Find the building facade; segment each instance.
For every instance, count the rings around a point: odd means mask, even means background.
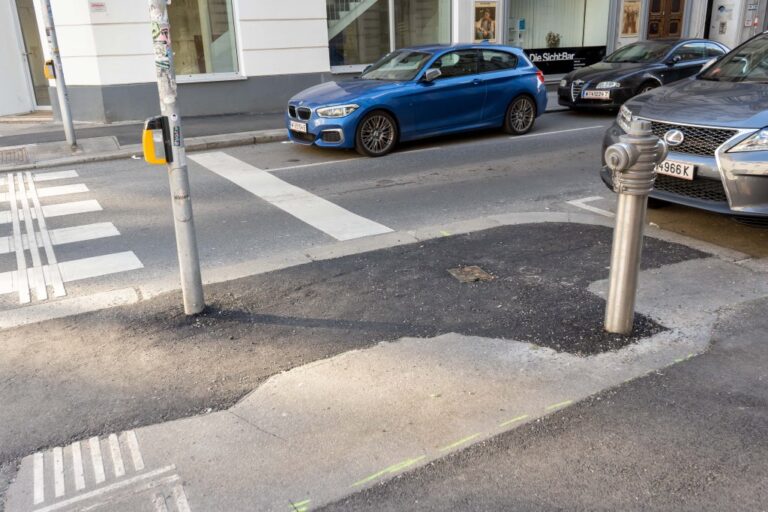
[[[209,115],[246,112],[280,112],[289,97],[310,85],[351,76],[393,49],[421,44],[484,41],[510,44],[524,48],[536,64],[552,79],[575,68],[596,62],[613,49],[641,38],[717,35],[730,47],[765,27],[765,0],[278,0],[173,0],[169,10],[181,108],[184,115]],[[84,121],[111,122],[142,119],[158,112],[148,8],[146,0],[51,0],[74,119]],[[47,50],[39,0],[0,0],[0,61],[9,78],[0,83],[0,115],[56,107],[55,82],[48,83],[41,73]]]

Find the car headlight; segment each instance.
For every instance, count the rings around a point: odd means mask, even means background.
[[[359,108],[359,106],[355,104],[351,104],[347,105],[342,105],[326,107],[315,109],[318,116],[326,118],[340,118],[345,117],[349,115]]]
[[[620,83],[615,81],[602,81],[604,82],[599,82],[596,87],[598,89],[610,89],[622,87]]]
[[[563,78],[560,82],[560,87],[566,87],[568,82],[567,79]]]
[[[626,132],[629,132],[633,117],[632,111],[625,105],[622,105],[619,111],[617,118],[617,123],[620,127],[620,128]]]
[[[768,128],[763,128],[728,151],[729,152],[739,152],[762,151],[768,150]]]

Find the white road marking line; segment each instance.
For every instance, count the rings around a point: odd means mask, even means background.
[[[114,434],[110,434],[108,438],[113,465],[114,473],[116,477],[120,477],[125,475],[125,470],[121,452],[118,437]]]
[[[325,165],[348,162],[353,161],[363,160],[363,157],[352,157],[354,158],[334,160],[304,164],[297,165],[293,166],[289,166],[277,168],[266,169],[263,171],[272,173],[278,171],[289,170],[312,167],[316,166]]]
[[[11,204],[13,238],[16,255],[17,267],[17,271],[5,274],[10,274],[12,285],[16,285],[19,296],[19,302],[23,304],[31,303],[31,294],[29,288],[29,278],[27,271],[26,259],[23,247],[19,217],[19,213],[15,190],[15,182],[12,173],[9,177],[8,194]],[[2,284],[2,275],[0,275],[0,291],[7,287]]]
[[[36,186],[32,178],[32,174],[28,172],[27,175],[31,194],[40,230],[40,234],[45,252],[49,268],[49,276],[54,292],[54,296],[59,297],[66,295],[62,277],[58,266],[51,239],[47,226],[44,213],[41,206]]]
[[[279,179],[271,174],[221,152],[192,155],[189,158],[217,174],[308,224],[339,240],[347,240],[391,232],[392,229],[353,213],[339,206]]]
[[[57,217],[75,214],[95,212],[103,210],[97,200],[85,200],[44,206],[42,207],[43,215],[47,218]],[[0,225],[11,223],[12,219],[11,211],[0,211]],[[36,218],[36,214],[33,210],[33,218]]]
[[[615,217],[614,213],[597,207],[585,204],[585,203],[604,199],[603,197],[599,196],[593,196],[576,200],[568,201],[565,203],[591,212],[596,213],[603,216],[611,218]]]
[[[43,182],[56,180],[61,179],[75,178],[79,176],[76,170],[68,170],[66,171],[58,171],[38,173],[34,173],[34,181],[39,182]],[[0,176],[0,186],[6,185],[6,178]]]
[[[433,146],[435,147],[430,147],[418,149],[409,150],[403,151],[399,151],[392,154],[394,155],[398,155],[415,153],[422,152],[430,151],[434,150],[443,149],[443,147],[439,146]]]
[[[50,239],[54,245],[61,245],[98,239],[118,236],[121,234],[111,222],[105,222],[57,229],[50,231]]]
[[[75,260],[59,263],[64,282],[70,282],[75,281],[143,268],[143,265],[132,251],[117,253]]]
[[[44,502],[44,460],[43,453],[38,452],[33,455],[33,503],[36,505]]]
[[[525,135],[513,136],[508,138],[512,140],[517,140],[527,138],[543,136],[559,134],[585,130],[590,130],[603,128],[604,129],[608,127],[605,125],[595,125],[593,126],[583,127],[571,129],[562,130],[546,132],[534,133]]]
[[[135,432],[132,430],[124,433],[125,442],[128,447],[134,468],[136,472],[140,471],[144,469],[144,463]]]
[[[61,447],[57,447],[53,449],[54,477],[54,487],[55,497],[62,497],[65,493],[64,477],[63,456],[63,451]]]
[[[94,478],[96,483],[101,483],[105,481],[105,474],[99,438],[97,437],[93,437],[89,439],[89,444],[92,464],[94,472]]]
[[[46,300],[48,297],[46,281],[42,269],[43,265],[39,250],[40,242],[37,237],[32,218],[31,211],[29,204],[29,197],[33,194],[26,190],[23,173],[18,173],[17,178],[24,215],[24,221],[26,229],[26,235],[27,247],[30,252],[33,263],[33,267],[31,273],[32,281],[35,291],[37,300]]]
[[[78,171],[74,170],[68,170],[66,171],[61,171],[38,173],[34,173],[33,177],[35,182],[43,182],[56,180],[61,179],[66,179],[79,177]]]
[[[160,469],[138,475],[128,479],[113,483],[92,491],[84,493],[68,499],[60,501],[49,506],[37,509],[33,512],[51,512],[69,507],[74,504],[97,497],[114,492],[123,488],[128,487],[146,480],[150,480],[165,473],[175,470],[175,466],[171,465]],[[180,478],[177,474],[155,482],[149,482],[146,487],[154,486],[162,484],[177,482]]]
[[[74,184],[72,185],[67,185],[41,188],[38,193],[40,198],[44,198],[72,194],[88,192],[89,190],[85,184]],[[0,202],[9,202],[9,196],[4,193],[0,193]]]
[[[81,447],[79,442],[74,442],[71,446],[72,457],[75,488],[77,490],[81,490],[85,488],[85,481]]]
[[[89,241],[121,235],[115,226],[110,222],[98,222],[95,224],[87,224],[83,226],[75,226],[67,228],[54,229],[50,231],[41,232],[42,240],[38,240],[38,247],[46,247],[46,253],[49,262],[56,261],[56,256],[51,247],[51,254],[47,254],[46,239],[53,245],[62,245]],[[13,250],[10,236],[4,236],[0,238],[0,254],[8,254]],[[23,248],[28,249],[26,241]]]
[[[172,490],[172,492],[176,505],[178,512],[191,512],[185,492],[181,485],[176,485]]]

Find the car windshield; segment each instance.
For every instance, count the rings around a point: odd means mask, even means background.
[[[432,55],[428,53],[405,50],[390,53],[374,64],[366,71],[361,75],[361,79],[384,80],[405,81],[413,79]]]
[[[760,37],[752,40],[728,54],[713,66],[700,75],[700,79],[716,81],[768,83],[768,37]]]
[[[672,47],[672,43],[667,43],[655,41],[648,41],[644,42],[639,42],[628,45],[618,50],[605,58],[605,62],[614,63],[645,63],[657,61],[666,55]]]

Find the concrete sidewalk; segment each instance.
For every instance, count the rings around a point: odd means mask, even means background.
[[[26,170],[142,156],[140,141],[143,124],[138,122],[130,122],[106,125],[77,124],[75,129],[79,147],[73,151],[66,142],[60,124],[45,120],[35,123],[16,124],[28,118],[13,116],[5,122],[0,117],[0,172]],[[240,114],[183,118],[183,126],[187,151],[199,151],[283,140],[287,140],[282,113]],[[567,109],[558,105],[556,92],[549,92],[548,113]],[[13,132],[16,126],[24,127],[18,135]]]
[[[68,510],[86,506],[93,510],[203,510],[207,511],[306,510],[327,504],[456,451],[565,408],[585,398],[706,351],[713,328],[723,308],[739,308],[739,304],[768,296],[764,269],[649,237],[647,243],[637,309],[645,315],[635,339],[606,338],[600,327],[610,229],[565,223],[510,226],[320,261],[230,283],[209,291],[218,307],[201,319],[210,342],[219,343],[231,333],[244,339],[264,331],[277,348],[298,337],[306,347],[327,343],[324,336],[340,337],[345,350],[274,376],[232,407],[215,413],[90,438],[74,437],[73,442],[26,457],[7,495],[8,512]],[[125,310],[119,317],[142,335],[166,325],[160,313],[148,317],[159,325],[147,325],[141,310]],[[474,263],[491,278],[460,284],[447,270]],[[105,325],[98,317],[74,320],[80,332]],[[120,336],[120,343],[134,345],[129,331]],[[204,345],[182,331],[186,344]],[[44,387],[48,397],[57,386],[48,382]],[[165,347],[175,331],[163,331]],[[372,340],[394,340],[372,345]]]

